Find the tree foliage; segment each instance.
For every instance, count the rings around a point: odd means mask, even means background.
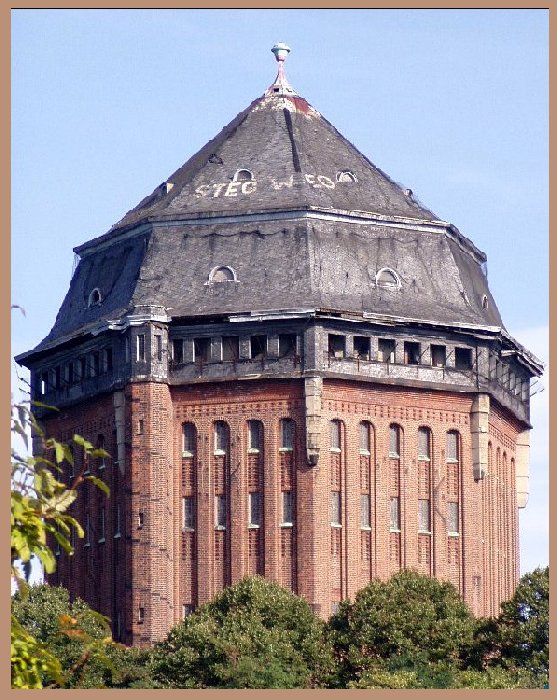
[[[72,527],[81,538],[84,532],[77,520],[66,512],[77,496],[77,488],[86,478],[108,493],[108,488],[102,481],[92,475],[84,476],[84,466],[71,484],[67,485],[60,480],[64,463],[73,464],[73,456],[69,446],[54,439],[47,437],[28,406],[24,404],[14,404],[12,408],[11,428],[13,436],[22,440],[25,446],[25,455],[13,447],[11,457],[11,570],[12,578],[19,593],[24,598],[29,594],[26,580],[29,576],[32,558],[37,557],[46,572],[51,574],[56,568],[56,559],[47,540],[48,534],[69,554],[73,553],[70,537]],[[39,640],[12,614],[11,621],[11,652],[12,686],[20,688],[41,688],[46,678],[50,684],[59,685],[64,682],[61,664],[49,646]],[[83,450],[84,460],[106,455],[105,450],[96,449],[80,436],[74,435],[72,441],[77,448]],[[34,456],[28,454],[30,431],[41,446]]]
[[[324,626],[304,600],[288,592],[276,584],[257,577],[244,579],[221,593],[211,602],[201,607],[172,630],[165,641],[154,647],[152,673],[157,687],[192,688],[274,688],[315,687],[322,683],[332,662],[331,651],[324,639]]]
[[[403,571],[396,574],[387,582],[375,580],[356,594],[354,602],[344,601],[335,615],[328,622],[337,665],[337,685],[342,687],[378,672],[423,674],[423,669],[440,662],[458,667],[462,651],[472,644],[475,625],[473,616],[452,585],[411,571]],[[402,675],[400,682],[415,682],[410,678]]]

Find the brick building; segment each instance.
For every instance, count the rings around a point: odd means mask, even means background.
[[[59,552],[58,570],[52,578],[111,618],[115,639],[143,645],[160,638],[187,613],[245,575],[262,575],[303,596],[323,618],[375,577],[384,579],[403,567],[452,581],[476,615],[497,615],[500,602],[512,595],[518,576],[518,509],[527,505],[528,481],[529,381],[542,372],[541,363],[506,332],[488,286],[484,254],[452,224],[442,221],[361,154],[288,84],[282,68],[288,47],[275,46],[279,74],[270,88],[105,234],[74,249],[80,259],[51,333],[36,347],[16,359],[30,369],[33,396],[61,410],[41,413],[47,431],[65,441],[77,432],[108,451],[112,458],[74,466],[99,474],[111,487],[111,498],[87,484],[74,506],[86,534],[71,558]]]

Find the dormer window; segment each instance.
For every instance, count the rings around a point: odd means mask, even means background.
[[[375,279],[375,286],[387,289],[401,289],[401,282],[399,277],[395,271],[390,268],[383,268],[377,272]]]
[[[484,309],[488,309],[488,299],[487,295],[483,295],[482,302],[482,308]]]
[[[357,182],[357,177],[350,171],[348,170],[338,171],[336,176],[337,182]]]
[[[237,281],[237,277],[235,271],[231,267],[227,266],[219,266],[214,268],[211,271],[209,275],[208,284],[212,283],[231,282]]]
[[[99,288],[95,288],[89,293],[88,304],[89,308],[93,306],[100,305],[102,301],[102,296]]]
[[[238,169],[233,177],[233,181],[245,182],[248,181],[253,181],[254,179],[253,173],[247,169]]]

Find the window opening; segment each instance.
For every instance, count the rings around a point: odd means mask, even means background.
[[[293,450],[294,428],[294,422],[290,419],[281,419],[281,449],[286,450]]]
[[[459,449],[458,432],[454,431],[450,431],[447,433],[446,454],[446,458],[447,462],[459,462]]]
[[[232,181],[238,181],[242,182],[247,181],[252,181],[254,178],[253,174],[250,170],[246,169],[239,169],[235,174]]]
[[[404,344],[404,360],[405,364],[416,365],[420,363],[420,344],[416,342],[412,342],[406,341]]]
[[[430,514],[430,503],[429,499],[418,499],[418,531],[423,532],[429,533],[431,531]]]
[[[431,362],[432,366],[437,367],[446,367],[446,346],[440,345],[431,345]]]
[[[395,340],[391,339],[378,338],[378,358],[380,362],[393,363],[395,362]]]
[[[366,422],[362,422],[360,425],[360,453],[370,454],[370,424]]]
[[[220,494],[215,496],[215,527],[218,529],[226,529],[226,495]]]
[[[400,430],[399,426],[395,425],[391,425],[389,429],[389,457],[394,458],[400,458]]]
[[[183,531],[195,531],[195,519],[194,500],[193,496],[189,495],[182,498],[182,525]]]
[[[370,494],[361,494],[361,529],[370,529],[370,522],[371,524],[370,515]]]
[[[237,280],[236,279],[236,275],[234,271],[231,267],[225,266],[220,266],[212,270],[209,276],[209,281],[217,283],[233,281]]]
[[[340,491],[331,491],[331,526],[341,526],[341,495]]]
[[[395,271],[389,268],[383,268],[377,272],[375,279],[375,283],[377,287],[381,287],[387,289],[399,289],[401,285],[400,279]]]
[[[194,338],[194,359],[196,363],[201,364],[209,362],[210,350],[210,339],[205,337],[203,338]]]
[[[279,334],[279,357],[290,356],[296,354],[296,335],[292,334]]]
[[[260,527],[261,523],[261,494],[258,492],[250,492],[248,495],[249,527]]]
[[[145,361],[145,334],[137,334],[137,342],[136,353],[137,361]]]
[[[341,432],[340,421],[336,420],[330,421],[330,449],[340,451],[341,443]]]
[[[222,339],[222,355],[223,361],[230,362],[238,361],[239,357],[239,336],[223,336]]]
[[[175,339],[172,341],[173,355],[173,359],[175,364],[182,364],[184,355],[183,354],[183,339]]]
[[[88,303],[88,307],[99,305],[102,301],[102,296],[100,291],[98,288],[94,288],[89,294]]]
[[[457,347],[455,350],[455,368],[459,370],[468,370],[472,368],[472,350],[469,348],[461,348]]]
[[[283,491],[282,494],[282,525],[293,525],[293,491]]]
[[[399,497],[390,497],[390,531],[400,531],[400,516]]]
[[[459,504],[456,502],[447,502],[447,531],[449,535],[459,535]]]
[[[328,347],[329,355],[336,358],[344,358],[346,349],[346,340],[345,336],[341,335],[333,334],[328,334]]]
[[[163,347],[162,342],[162,335],[161,335],[156,334],[155,337],[156,357],[157,361],[162,361],[162,351]]]
[[[370,338],[363,336],[354,336],[353,340],[354,346],[354,354],[356,358],[366,360],[370,360]]]
[[[222,453],[225,453],[227,449],[228,432],[226,423],[221,421],[217,421],[214,426],[215,436],[215,451]]]
[[[418,433],[418,459],[423,460],[430,460],[430,430],[427,428],[419,428]]]
[[[113,367],[113,359],[112,348],[104,348],[102,352],[102,369],[103,373],[112,371]]]
[[[348,170],[338,171],[336,177],[337,182],[357,182],[357,177],[350,171]]]
[[[250,420],[248,423],[248,449],[259,452],[261,445],[261,441],[262,425],[260,421]]]
[[[195,607],[193,604],[183,604],[182,607],[182,618],[184,619],[188,616],[194,613]]]
[[[266,357],[267,351],[267,335],[255,335],[250,337],[250,359],[262,359]]]
[[[185,423],[182,428],[183,434],[183,453],[182,453],[184,457],[189,457],[194,455],[196,450],[196,433],[195,426],[191,423]]]

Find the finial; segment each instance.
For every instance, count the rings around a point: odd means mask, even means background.
[[[278,64],[278,72],[274,84],[269,87],[265,93],[267,96],[272,95],[297,95],[288,82],[284,73],[283,65],[290,51],[290,49],[285,43],[279,42],[273,46],[271,50]]]

